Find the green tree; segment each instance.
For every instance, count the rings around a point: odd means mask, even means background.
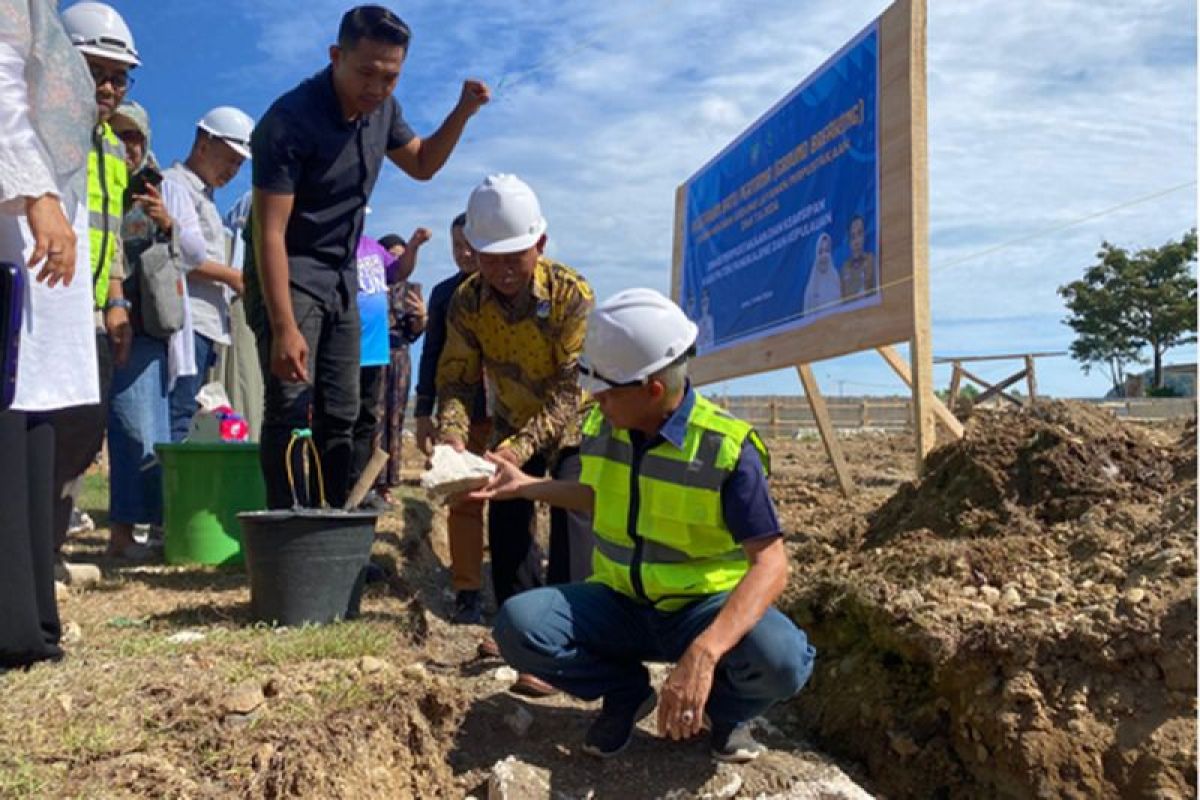
[[[1107,367],[1114,387],[1119,393],[1124,387],[1126,364],[1144,362],[1143,350],[1149,347],[1153,364],[1153,388],[1163,387],[1162,358],[1168,348],[1196,341],[1197,321],[1197,285],[1193,272],[1197,250],[1196,230],[1192,229],[1178,241],[1170,241],[1158,248],[1147,248],[1131,254],[1123,248],[1104,242],[1096,256],[1100,262],[1086,269],[1083,278],[1058,288],[1071,315],[1065,321],[1078,334],[1070,349],[1072,356],[1081,363],[1086,373],[1098,364]]]

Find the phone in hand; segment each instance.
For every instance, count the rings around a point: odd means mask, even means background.
[[[10,409],[15,396],[17,373],[17,363],[26,281],[25,269],[20,265],[9,262],[0,262],[0,412]]]
[[[133,196],[144,195],[147,193],[147,185],[154,186],[156,189],[160,187],[163,180],[162,174],[151,167],[145,167],[130,179],[129,187],[130,191]]]

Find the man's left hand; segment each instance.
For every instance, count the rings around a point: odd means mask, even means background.
[[[127,363],[132,343],[132,331],[128,311],[124,308],[115,306],[108,309],[105,313],[105,326],[111,347],[114,364],[119,367],[123,366]]]
[[[469,115],[475,114],[481,107],[489,102],[491,98],[491,90],[484,82],[472,79],[464,81],[458,105],[460,109]]]
[[[657,724],[660,735],[676,740],[687,739],[699,734],[703,726],[704,711],[712,686],[717,660],[710,652],[693,644],[684,654],[663,684],[658,709]]]

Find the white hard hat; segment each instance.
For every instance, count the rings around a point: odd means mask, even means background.
[[[547,223],[541,213],[539,201],[531,188],[517,176],[510,174],[495,174],[487,177],[472,193],[468,201],[464,234],[472,247],[479,253],[510,253],[522,251],[534,246],[546,231]]]
[[[655,290],[644,288],[635,288],[619,292],[595,308],[589,316],[583,353],[580,359],[580,384],[587,391],[594,393],[625,385],[636,385],[686,354],[696,340],[698,328],[675,303]]]
[[[79,2],[62,12],[61,19],[64,27],[72,42],[82,53],[110,59],[135,67],[141,63],[129,28],[119,13],[106,3],[90,2]]]
[[[254,120],[238,108],[227,106],[219,106],[206,113],[197,123],[199,128],[230,145],[238,154],[247,159],[251,158],[250,139],[254,126]]]

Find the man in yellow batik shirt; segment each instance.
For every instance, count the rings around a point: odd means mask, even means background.
[[[458,287],[448,307],[446,340],[437,368],[440,442],[462,449],[467,437],[472,396],[486,377],[486,389],[494,423],[489,455],[514,464],[530,475],[570,479],[579,477],[579,426],[582,395],[576,374],[594,294],[585,280],[571,269],[544,257],[546,223],[535,193],[515,175],[491,175],[473,191],[468,204],[465,236],[477,255],[479,270]],[[590,574],[592,541],[590,518],[582,513],[552,509],[548,575],[542,576],[541,555],[534,542],[535,504],[515,499],[489,503],[488,532],[493,587],[498,605],[523,590],[543,585],[584,580]],[[543,694],[554,690],[534,677],[522,675],[515,688],[529,694]]]

